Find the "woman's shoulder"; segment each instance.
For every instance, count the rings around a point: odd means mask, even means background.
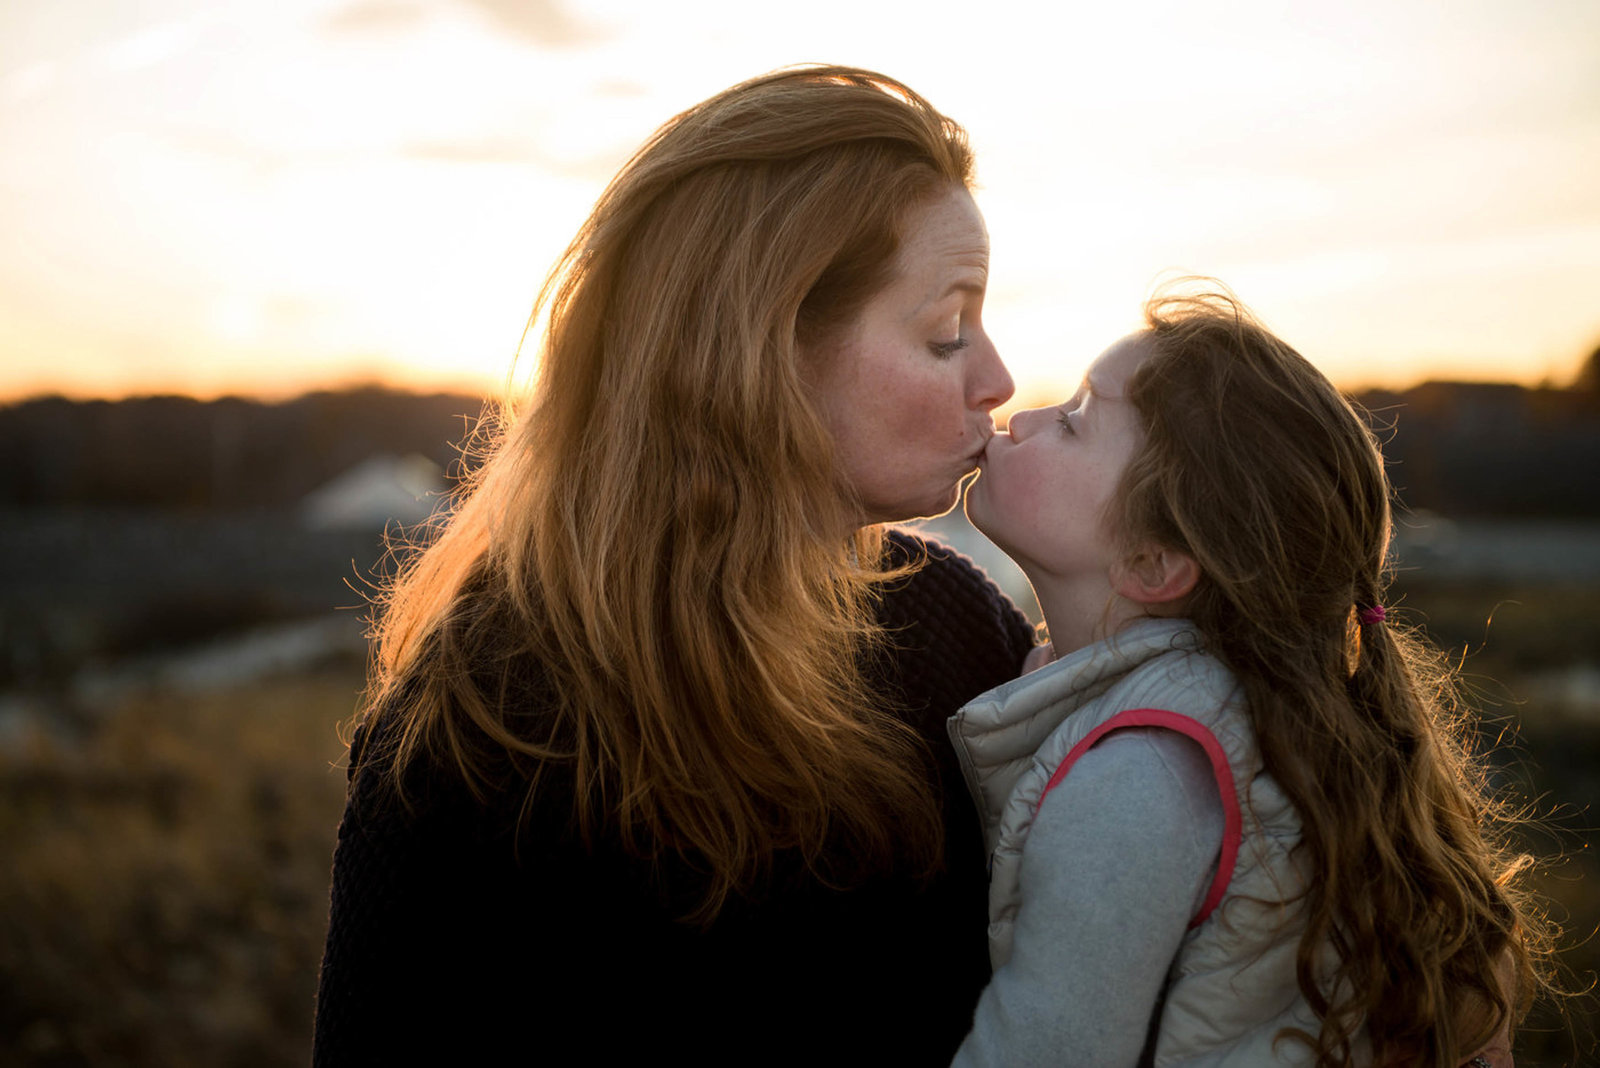
[[[887,583],[881,593],[878,616],[886,638],[890,665],[889,676],[913,707],[925,707],[939,719],[938,728],[942,733],[943,719],[970,698],[1016,676],[1033,642],[1033,626],[976,564],[945,544],[904,531],[890,530],[885,561],[891,567],[910,566],[910,575]]]
[[[985,619],[1011,630],[1026,631],[1028,646],[1032,645],[1032,629],[1014,603],[973,559],[948,544],[931,537],[902,528],[890,528],[886,535],[885,562],[890,568],[909,567],[914,569],[908,579],[889,585],[885,599],[904,611],[924,614],[939,612],[957,619]]]
[[[368,709],[352,731],[348,759],[347,816],[357,813],[370,824],[408,835],[427,825],[445,829],[449,835],[476,838],[505,836],[510,828],[533,817],[547,833],[552,822],[565,822],[570,788],[568,763],[558,760],[540,761],[538,798],[530,797],[532,758],[520,759],[465,715],[451,716],[447,727],[439,714],[424,718],[419,681],[395,686],[389,696]],[[509,707],[500,725],[534,742],[552,739],[553,703],[539,674],[531,668],[514,670],[490,688],[488,679],[478,687],[483,694],[497,694]]]

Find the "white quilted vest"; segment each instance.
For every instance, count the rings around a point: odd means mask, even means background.
[[[1010,957],[1017,908],[1020,862],[1034,815],[1057,770],[1108,731],[1125,726],[1156,726],[1179,730],[1203,745],[1212,761],[1227,818],[1221,863],[1210,893],[1171,966],[1154,1056],[1155,1065],[1295,1065],[1311,1063],[1307,1045],[1291,1039],[1274,1040],[1285,1027],[1317,1032],[1317,1020],[1296,986],[1295,957],[1302,926],[1294,900],[1303,886],[1304,872],[1290,852],[1300,838],[1300,819],[1277,785],[1262,769],[1240,686],[1222,664],[1202,652],[1199,631],[1183,620],[1142,620],[1128,626],[1113,639],[1077,651],[1056,662],[981,695],[958,711],[948,723],[968,784],[981,810],[991,862],[989,941],[992,965],[999,969]]]

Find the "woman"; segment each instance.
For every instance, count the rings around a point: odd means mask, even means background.
[[[1013,606],[966,561],[878,524],[948,510],[992,432],[991,413],[1013,386],[980,322],[988,253],[964,132],[905,86],[867,70],[825,67],[784,71],[738,85],[669,121],[608,187],[540,295],[544,326],[532,401],[506,431],[440,535],[399,577],[383,613],[369,711],[352,744],[350,792],[335,858],[330,934],[318,989],[317,1063],[550,1054],[593,1061],[677,1051],[699,1063],[758,1060],[948,1062],[987,975],[982,841],[944,737],[943,720],[968,698],[1016,674],[1032,636]]]

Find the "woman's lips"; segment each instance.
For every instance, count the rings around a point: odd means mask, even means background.
[[[980,465],[989,458],[988,453],[989,449],[994,446],[995,442],[1002,438],[1006,438],[1009,442],[1009,435],[1004,432],[997,432],[989,437],[984,446],[977,454],[976,458]]]
[[[969,458],[971,462],[981,464],[986,458],[988,446],[993,440],[997,433],[990,427],[983,435],[983,443]]]

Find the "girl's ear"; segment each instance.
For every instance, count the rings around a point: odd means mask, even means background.
[[[1145,606],[1170,605],[1186,597],[1195,587],[1200,576],[1200,568],[1189,554],[1153,544],[1142,548],[1112,569],[1112,585],[1117,594],[1131,601]]]

